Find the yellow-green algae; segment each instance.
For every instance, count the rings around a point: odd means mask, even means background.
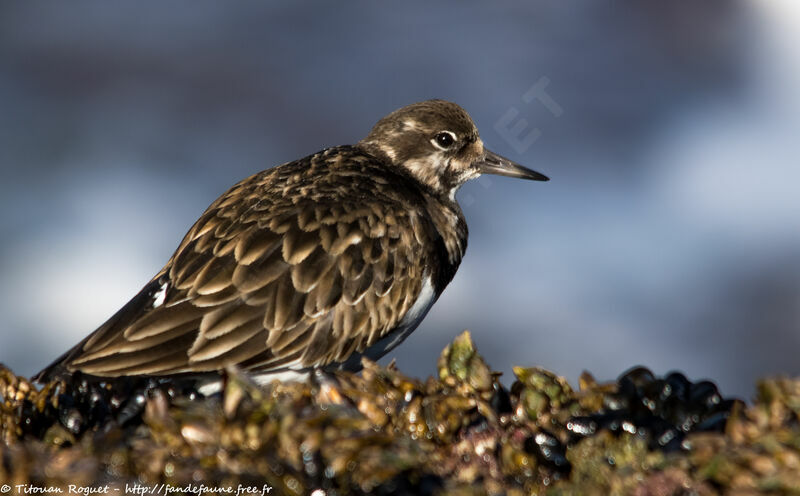
[[[148,396],[141,424],[133,427],[101,426],[77,437],[55,422],[41,440],[21,435],[22,403],[39,412],[56,403],[57,384],[48,384],[41,390],[0,366],[0,430],[0,483],[11,485],[11,495],[19,483],[41,488],[102,487],[125,489],[125,484],[167,483],[174,487],[203,483],[217,487],[271,485],[273,494],[348,494],[559,495],[800,494],[800,380],[783,378],[760,381],[753,406],[734,412],[724,433],[691,434],[687,439],[688,450],[670,453],[648,450],[647,443],[636,435],[601,432],[571,444],[565,455],[572,466],[568,474],[551,466],[525,444],[544,428],[565,444],[569,437],[564,427],[570,416],[598,412],[605,396],[617,390],[615,384],[599,384],[588,374],[584,374],[576,391],[562,378],[539,368],[515,368],[516,381],[511,385],[509,411],[498,411],[495,395],[504,390],[465,332],[443,351],[438,363],[439,377],[423,381],[407,377],[393,367],[381,367],[368,361],[362,374],[337,373],[335,378],[320,377],[311,384],[295,383],[255,387],[246,376],[230,369],[223,398],[169,400],[160,390]]]

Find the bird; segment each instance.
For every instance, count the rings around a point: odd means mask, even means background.
[[[107,321],[34,377],[40,384],[74,375],[107,380],[125,377],[189,377],[215,384],[228,367],[237,367],[259,384],[306,378],[314,371],[361,370],[363,357],[374,361],[392,350],[412,333],[455,275],[467,248],[468,226],[454,195],[464,183],[485,173],[537,181],[549,178],[486,149],[471,116],[460,105],[442,100],[428,100],[401,107],[379,120],[364,139],[353,145],[337,146],[257,173],[237,183],[212,203],[186,234],[165,266],[126,304]]]

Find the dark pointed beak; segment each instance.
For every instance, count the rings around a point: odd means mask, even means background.
[[[492,174],[532,180],[541,181],[549,181],[548,177],[540,173],[527,168],[495,153],[485,149],[485,157],[477,163],[479,172],[483,174]]]

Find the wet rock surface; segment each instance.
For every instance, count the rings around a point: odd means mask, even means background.
[[[271,494],[345,495],[350,494],[638,494],[800,494],[800,380],[771,379],[760,382],[752,406],[722,396],[711,381],[693,382],[676,371],[659,378],[642,366],[625,372],[616,382],[598,383],[586,372],[575,390],[561,377],[540,368],[514,368],[515,379],[508,389],[478,354],[467,332],[444,349],[437,365],[439,377],[422,380],[407,377],[394,368],[368,363],[361,374],[317,374],[310,383],[256,386],[243,374],[228,370],[223,393],[203,398],[187,383],[150,380],[127,380],[105,385],[79,377],[38,388],[0,366],[0,483],[33,487],[104,486],[125,490],[125,484],[166,484],[175,487],[204,484],[218,488],[272,486]]]

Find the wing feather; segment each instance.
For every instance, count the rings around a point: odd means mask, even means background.
[[[240,264],[235,267],[232,276],[233,283],[242,293],[246,294],[262,288],[270,284],[282,276],[290,266],[283,259],[281,252],[276,246],[271,252],[267,252],[260,258],[255,260],[249,265]]]
[[[259,319],[253,319],[248,321],[242,322],[225,333],[212,335],[203,334],[200,339],[197,339],[188,353],[190,362],[198,362],[207,361],[221,356],[241,346],[255,336],[260,336],[259,344],[261,347],[266,339],[266,333]],[[254,354],[260,351],[257,345],[254,350]]]
[[[236,243],[234,252],[237,263],[246,266],[270,253],[282,245],[281,236],[268,229],[260,229],[256,227],[251,227],[250,229],[237,238],[235,238]]]
[[[136,340],[159,334],[165,332],[199,318],[204,314],[204,310],[196,306],[189,300],[178,305],[170,307],[162,306],[151,310],[124,330],[122,335],[129,340]]]
[[[232,283],[231,278],[235,269],[235,265],[229,256],[221,257],[217,257],[212,254],[212,258],[198,274],[193,284],[192,291],[190,291],[190,296],[199,295],[209,295],[217,293],[229,287]]]

